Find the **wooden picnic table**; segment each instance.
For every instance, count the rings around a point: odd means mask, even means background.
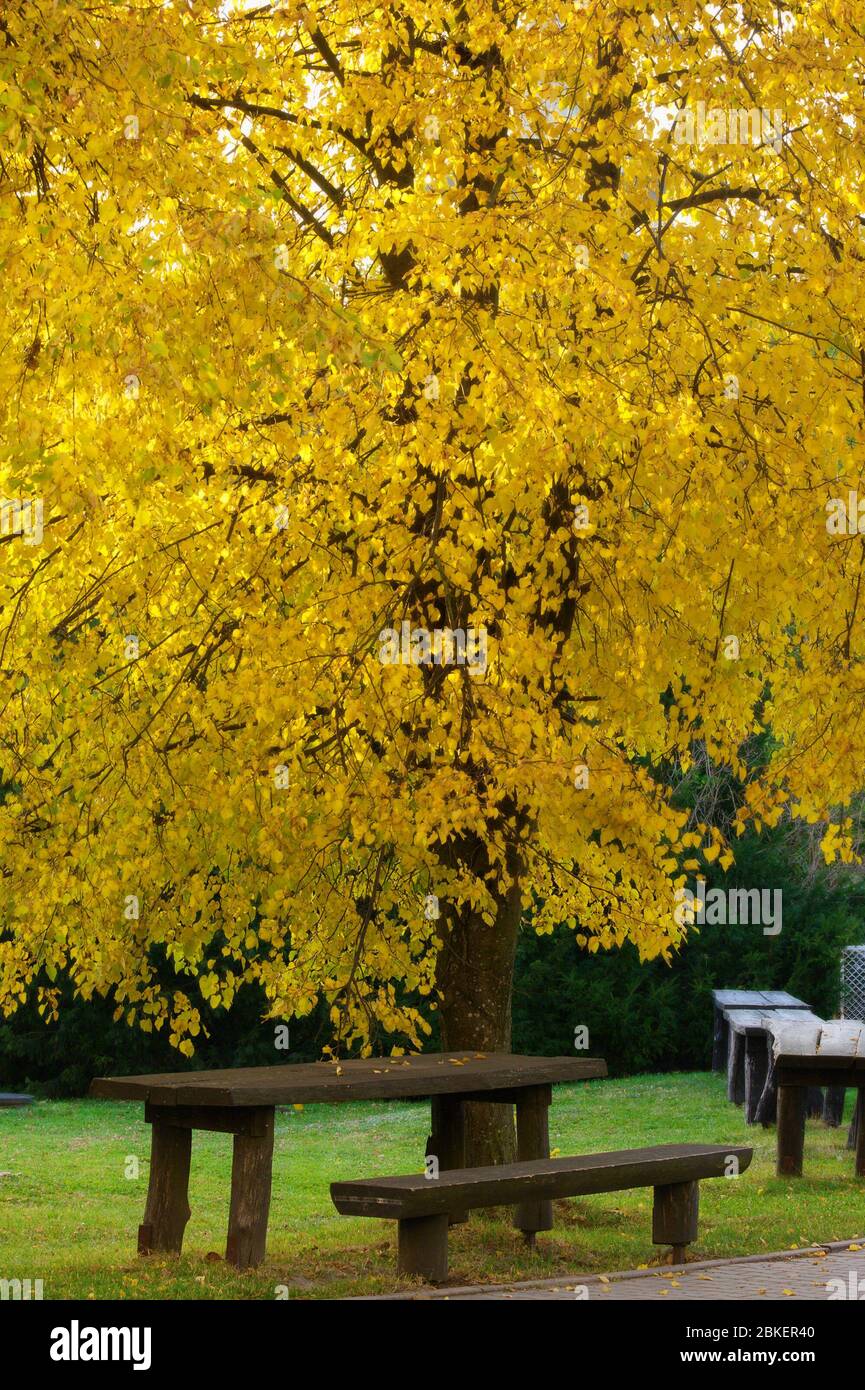
[[[743,1009],[765,1013],[779,1009],[793,1009],[810,1010],[810,1006],[794,996],[784,991],[718,989],[712,991],[714,1024],[713,1035],[712,1071],[723,1071],[728,1064],[729,1032],[728,1013],[734,1009]]]
[[[773,1047],[777,1096],[777,1173],[784,1176],[801,1176],[803,1168],[806,1094],[809,1086],[854,1087],[858,1093],[857,1107],[860,1118],[865,1112],[865,1024],[848,1020],[811,1022],[789,1021],[778,1025],[774,1031]],[[856,1176],[865,1177],[865,1123],[859,1123],[855,1155]]]
[[[442,1169],[465,1168],[465,1104],[475,1100],[515,1106],[518,1160],[549,1158],[548,1112],[553,1084],[605,1077],[608,1071],[603,1059],[575,1057],[539,1057],[477,1052],[470,1051],[154,1075],[94,1079],[89,1094],[107,1099],[144,1101],[146,1122],[152,1125],[150,1177],[144,1219],[138,1234],[138,1253],[181,1250],[184,1230],[190,1214],[187,1194],[193,1129],[223,1131],[234,1135],[230,1207],[226,1259],[240,1268],[256,1265],[264,1258],[271,1189],[275,1107],[299,1104],[430,1097],[433,1129],[427,1147]],[[536,1214],[548,1230],[552,1225],[552,1203],[539,1203]]]

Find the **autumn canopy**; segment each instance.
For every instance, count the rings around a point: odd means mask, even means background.
[[[742,818],[772,825],[787,807],[826,825],[825,854],[847,856],[843,807],[862,782],[865,604],[857,502],[865,424],[863,317],[865,50],[854,0],[712,5],[502,3],[401,5],[10,1],[0,19],[0,260],[4,284],[0,396],[0,1008],[10,1012],[33,990],[49,1015],[64,971],[84,994],[112,993],[120,1016],[191,1051],[208,1014],[155,971],[165,955],[211,1007],[228,1005],[244,980],[263,984],[275,1019],[306,1013],[325,996],[341,1046],[421,1046],[437,1008],[445,1047],[506,1046],[516,931],[568,922],[588,952],[633,939],[647,958],[676,950],[675,888],[710,860],[730,863],[736,846],[671,807],[662,770],[701,742],[713,760],[751,778]],[[743,740],[763,727],[774,733],[772,761],[758,775],[738,763]],[[850,526],[826,526],[842,498]]]

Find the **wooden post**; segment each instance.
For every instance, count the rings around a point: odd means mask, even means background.
[[[727,1095],[729,1101],[738,1105],[744,1104],[745,1096],[744,1038],[742,1033],[736,1031],[731,1027],[729,1031],[728,1054],[728,1072]]]
[[[143,1255],[158,1252],[181,1252],[185,1227],[189,1219],[188,1186],[191,1152],[191,1130],[153,1121],[151,1128],[151,1156],[149,1182],[144,1218],[138,1232],[138,1252]]]
[[[398,1275],[419,1276],[431,1283],[441,1283],[448,1277],[448,1214],[443,1214],[414,1218],[399,1219],[398,1224]]]
[[[712,1069],[715,1073],[725,1070],[727,1058],[727,1043],[728,1027],[722,1011],[716,1003],[714,1009],[714,1020],[712,1058]]]
[[[255,1107],[255,1114],[257,1134],[234,1134],[230,1209],[226,1260],[241,1270],[258,1264],[264,1259],[271,1192],[274,1133],[274,1107]]]
[[[779,1085],[777,1107],[777,1176],[801,1176],[803,1168],[805,1125],[805,1087],[797,1085]]]
[[[825,1124],[830,1127],[838,1127],[842,1124],[846,1093],[845,1086],[827,1086],[823,1112],[823,1119]]]
[[[459,1095],[443,1095],[431,1097],[431,1124],[432,1132],[427,1142],[426,1155],[437,1158],[440,1171],[465,1168],[466,1115],[464,1102]],[[467,1208],[451,1212],[449,1219],[451,1225],[467,1222],[469,1214]]]
[[[653,1243],[672,1246],[673,1263],[684,1263],[687,1245],[698,1237],[699,1181],[682,1182],[654,1187],[653,1222],[652,1237]]]
[[[550,1159],[548,1116],[551,1099],[551,1085],[526,1088],[516,1101],[517,1161],[522,1162],[537,1159]],[[552,1230],[554,1224],[552,1200],[541,1199],[519,1203],[515,1210],[514,1223],[517,1228],[523,1231],[530,1242],[536,1231]]]
[[[855,1172],[857,1177],[865,1177],[865,1087],[859,1087],[857,1095],[857,1111],[859,1119],[855,1155]]]
[[[748,1124],[757,1123],[757,1108],[763,1092],[769,1070],[768,1039],[766,1033],[751,1035],[746,1038],[745,1051],[745,1117]]]

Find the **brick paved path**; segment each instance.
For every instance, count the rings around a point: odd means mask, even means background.
[[[503,1300],[564,1300],[587,1299],[591,1301],[629,1300],[691,1301],[704,1300],[736,1301],[824,1300],[842,1295],[829,1281],[842,1280],[845,1298],[865,1302],[865,1237],[854,1241],[742,1259],[703,1262],[657,1270],[627,1271],[605,1275],[579,1276],[522,1283],[422,1290],[387,1296],[394,1299]]]

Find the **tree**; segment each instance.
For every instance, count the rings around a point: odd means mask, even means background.
[[[105,3],[12,4],[2,24],[5,325],[2,379],[4,517],[0,633],[3,906],[0,999],[8,1012],[33,988],[50,1014],[57,971],[68,969],[82,994],[113,992],[118,1015],[191,1051],[203,1020],[183,992],[160,987],[153,952],[198,978],[205,999],[227,1005],[245,979],[263,984],[275,1018],[303,1014],[327,998],[338,1047],[421,1046],[436,1006],[446,1049],[507,1049],[515,940],[527,907],[539,932],[566,921],[589,953],[633,939],[644,958],[669,957],[681,940],[673,890],[704,861],[731,862],[731,838],[709,825],[690,830],[655,768],[700,746],[749,785],[734,828],[774,824],[786,806],[826,829],[825,855],[851,856],[844,809],[861,778],[857,729],[864,683],[858,497],[865,377],[858,285],[863,260],[862,41],[850,0],[807,6],[575,6],[434,3],[415,16],[398,6]],[[766,766],[750,777],[738,753],[744,738],[771,726],[776,743]],[[509,1135],[482,1115],[473,1133],[474,1157],[504,1151]],[[44,502],[44,538],[35,544],[35,498]]]

